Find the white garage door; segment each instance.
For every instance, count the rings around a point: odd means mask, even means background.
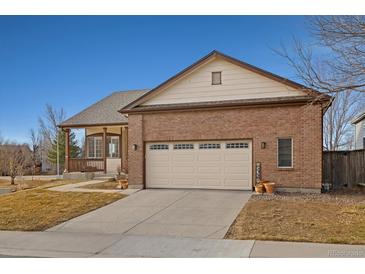
[[[215,189],[233,189],[248,190],[252,189],[252,145],[250,140],[233,141],[214,141],[192,142],[184,142],[146,143],[146,184],[147,188],[192,188]]]

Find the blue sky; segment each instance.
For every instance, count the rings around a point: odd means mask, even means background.
[[[279,48],[281,43],[289,46],[293,36],[303,39],[308,39],[306,28],[305,17],[295,16],[155,16],[0,16],[0,132],[3,137],[20,142],[27,142],[30,128],[37,128],[38,118],[44,111],[45,104],[49,103],[57,108],[64,107],[68,117],[72,115],[114,91],[134,89],[152,88],[214,49],[296,81],[294,72],[287,64],[285,60],[274,53],[272,48]]]

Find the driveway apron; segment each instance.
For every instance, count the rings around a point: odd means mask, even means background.
[[[152,189],[150,190],[143,190],[119,201],[79,217],[73,219],[50,229],[48,231],[71,232],[104,233],[143,236],[163,236],[220,239],[223,238],[229,227],[249,198],[252,193],[243,191],[197,190],[166,190]]]

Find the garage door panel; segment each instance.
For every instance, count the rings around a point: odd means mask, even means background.
[[[158,185],[167,185],[167,187],[170,183],[170,182],[169,178],[155,177],[150,178],[154,181],[158,181]]]
[[[202,154],[198,154],[198,160],[201,161],[210,161],[208,162],[215,161],[221,161],[222,157],[221,155],[214,153],[200,153]]]
[[[251,141],[201,141],[199,142],[171,142],[146,144],[146,181],[147,187],[174,188],[196,188],[219,189],[252,189],[252,158]],[[153,150],[148,149],[152,144]]]
[[[196,164],[199,167],[212,167],[217,168],[218,166],[218,168],[222,165],[222,161],[200,161],[202,162],[197,161]]]
[[[236,152],[237,153],[225,154],[224,156],[224,160],[227,161],[233,161],[231,162],[240,161],[249,161],[250,159],[250,155],[242,153]]]
[[[195,167],[191,166],[176,166],[172,167],[172,172],[175,173],[194,173],[195,171]]]
[[[203,179],[198,179],[198,185],[202,187],[203,186],[219,186],[221,185],[221,181],[217,179],[213,178],[201,178]]]
[[[221,168],[212,166],[213,167],[198,167],[199,176],[200,175],[205,175],[206,173],[211,174],[220,174],[221,172]]]
[[[152,168],[153,170],[154,176],[158,175],[162,177],[167,176],[168,178],[169,171],[170,173],[169,167],[163,166],[154,166],[149,169],[150,172]]]
[[[229,161],[224,161],[223,163],[222,161],[222,166],[227,167],[238,167],[240,168],[245,167],[249,165],[250,165],[250,163],[245,161],[238,161],[240,162],[236,161],[237,162]]]
[[[182,167],[180,168],[189,167],[195,167],[194,162],[178,162],[172,167]]]
[[[150,163],[153,164],[157,162],[168,162],[169,160],[169,155],[167,154],[163,155],[153,154],[149,154],[151,155],[147,155],[149,156],[145,158],[148,159],[152,160],[154,161]]]
[[[182,162],[187,162],[194,161],[195,155],[190,153],[191,154],[187,153],[182,153],[184,154],[176,154],[172,156],[172,159],[177,162],[181,161]]]
[[[196,178],[192,178],[186,177],[188,178],[184,178],[172,179],[172,185],[176,187],[185,188],[191,188],[192,186],[196,186],[195,179]]]
[[[225,173],[230,174],[247,175],[249,174],[249,169],[247,168],[238,166],[236,167],[228,166],[230,167],[225,167],[225,170],[224,168]]]
[[[214,174],[200,174],[198,175],[197,176],[198,180],[213,180],[211,181],[216,180],[221,180],[220,176],[221,177],[218,173],[218,175]]]
[[[150,163],[151,162],[149,166],[152,168],[162,168],[167,167],[167,165],[168,161],[158,161],[158,159],[150,158]],[[149,159],[145,159],[148,160],[149,160]]]
[[[243,181],[241,177],[240,179],[225,179],[224,182],[225,186],[232,186],[236,187],[238,186],[242,186],[242,184],[248,185],[251,182],[248,179],[244,180]]]

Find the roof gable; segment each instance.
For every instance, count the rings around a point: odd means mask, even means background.
[[[172,104],[176,103],[176,96],[171,91],[182,94],[188,92],[192,93],[195,90],[191,90],[186,85],[184,91],[184,80],[185,84],[189,81],[188,78],[195,74],[199,77],[199,73],[207,67],[209,71],[214,69],[213,63],[219,60],[220,64],[225,63],[232,69],[233,67],[238,68],[247,75],[254,75],[266,83],[263,88],[270,88],[267,83],[271,81],[275,86],[281,86],[284,93],[288,91],[293,92],[285,95],[290,96],[309,96],[318,95],[318,93],[302,85],[263,70],[216,51],[214,51],[209,54],[169,79],[131,103],[124,107],[121,111],[129,110],[138,106],[165,104]],[[201,100],[205,98],[210,101],[219,99],[219,96],[224,100],[241,99],[245,99],[241,95],[236,98],[231,98],[220,95],[216,97],[209,98],[215,93],[208,93],[216,87],[210,85],[210,90],[206,92]],[[181,103],[197,102],[193,100],[177,101]],[[255,91],[257,96],[247,99],[260,98],[260,92]],[[178,91],[173,89],[178,85]],[[224,88],[229,90],[229,86]],[[160,100],[156,98],[164,99],[166,100]],[[239,79],[231,79],[234,81]],[[223,78],[224,72],[223,71],[222,76]],[[169,91],[171,94],[168,95]]]

